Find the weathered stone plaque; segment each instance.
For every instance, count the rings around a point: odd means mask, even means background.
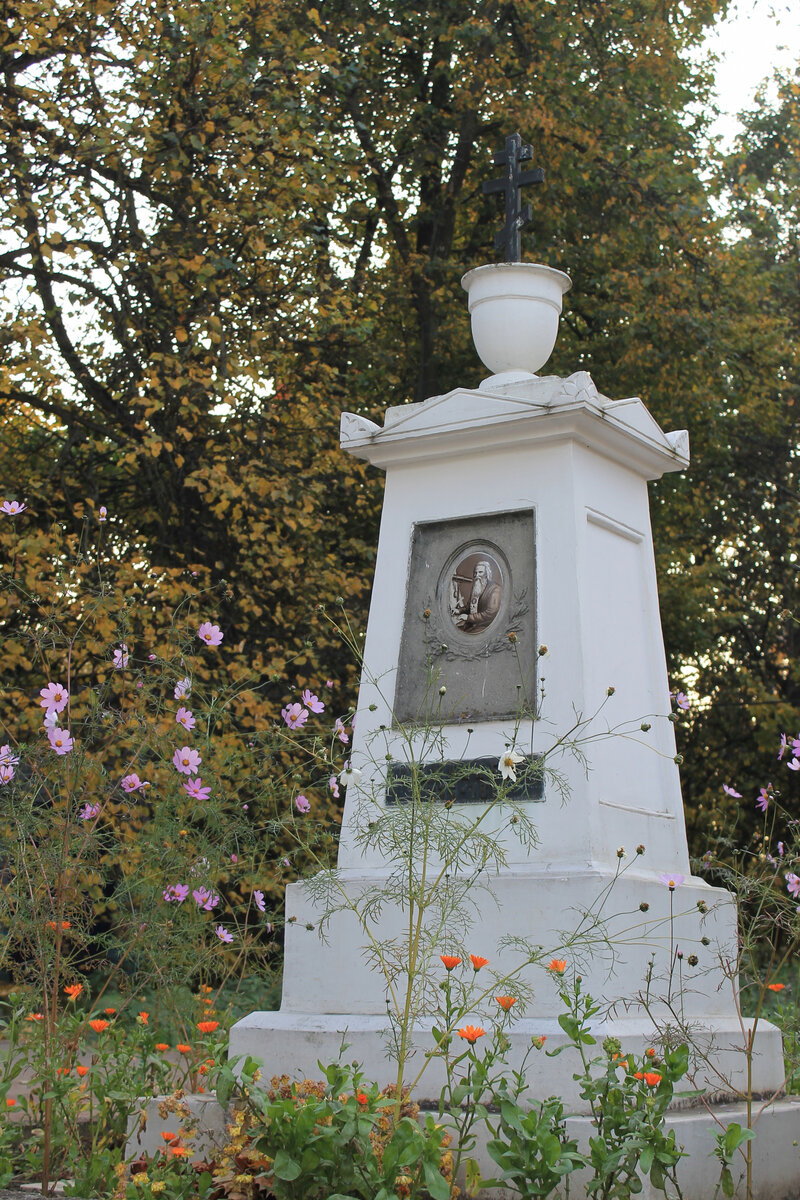
[[[497,757],[449,761],[416,765],[417,785],[420,801],[449,804],[491,804],[497,797]],[[525,756],[517,766],[517,780],[508,791],[509,799],[516,802],[544,800],[544,779],[541,756]],[[386,797],[387,804],[407,804],[413,799],[414,783],[412,769],[408,764],[394,762],[389,764]]]
[[[535,573],[534,514],[531,509],[455,520],[416,524],[412,539],[394,710],[398,721],[422,722],[430,719],[466,723],[515,717],[522,703],[535,704],[536,666]]]

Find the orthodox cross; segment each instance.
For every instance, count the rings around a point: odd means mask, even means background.
[[[505,192],[505,223],[503,228],[495,237],[495,249],[505,248],[505,262],[519,262],[521,258],[521,229],[531,218],[530,205],[520,208],[520,187],[530,183],[538,183],[544,181],[544,170],[539,167],[520,172],[520,163],[532,159],[532,149],[530,145],[523,145],[519,132],[506,137],[504,150],[496,153],[493,160],[495,165],[505,165],[506,170],[503,178],[484,182],[482,186],[485,194]]]

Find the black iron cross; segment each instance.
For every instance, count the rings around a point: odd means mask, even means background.
[[[505,178],[483,182],[483,193],[488,194],[498,192],[505,192],[505,223],[503,228],[495,237],[495,249],[505,248],[505,262],[517,262],[521,261],[521,229],[531,218],[530,205],[520,208],[520,188],[529,183],[539,183],[545,179],[542,167],[520,172],[519,167],[521,162],[528,161],[533,157],[531,145],[523,145],[519,132],[506,138],[505,150],[495,154],[493,160],[496,165],[506,165]]]

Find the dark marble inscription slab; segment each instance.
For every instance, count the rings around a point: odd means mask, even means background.
[[[523,704],[534,705],[536,684],[536,589],[534,513],[530,509],[415,525],[411,542],[404,622],[394,703],[395,719],[400,722],[464,723],[513,718]]]
[[[386,804],[407,804],[412,799],[413,769],[417,771],[421,801],[464,804],[487,804],[495,798],[499,781],[496,758],[477,758],[441,763],[420,764],[415,769],[407,764],[390,763],[387,782]],[[525,757],[524,761],[517,764],[517,781],[507,793],[509,799],[518,802],[544,800],[543,775],[539,755]]]

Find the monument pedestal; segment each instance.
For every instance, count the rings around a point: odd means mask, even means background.
[[[387,881],[394,867],[381,848],[359,839],[359,830],[392,799],[392,771],[410,759],[496,762],[510,741],[528,753],[555,756],[562,786],[549,782],[521,802],[538,833],[535,846],[517,838],[508,805],[470,801],[470,808],[504,850],[503,870],[477,877],[461,950],[491,960],[477,984],[492,990],[466,1019],[487,1026],[495,1006],[490,972],[516,973],[521,955],[509,939],[522,939],[581,973],[583,990],[604,1006],[596,1035],[620,1037],[624,1050],[642,1053],[668,1029],[680,1039],[687,1032],[702,1051],[695,1064],[694,1085],[726,1098],[745,1088],[747,1071],[733,984],[724,975],[736,962],[736,913],[729,894],[690,875],[656,587],[646,482],[688,464],[688,436],[662,433],[639,399],[609,401],[583,371],[566,379],[527,375],[389,410],[383,428],[348,413],[342,416],[342,448],[387,470],[386,490],[352,757],[362,776],[348,787],[339,852],[339,883],[353,901]],[[371,1079],[390,1084],[396,1071],[386,1047],[388,990],[385,978],[365,961],[366,934],[353,911],[338,911],[327,920],[305,883],[287,888],[284,982],[280,1013],[253,1013],[231,1030],[231,1053],[262,1057],[265,1073],[318,1074],[317,1061],[337,1058],[344,1041]],[[533,998],[510,1030],[510,1065],[519,1065],[532,1036],[546,1035],[549,1049],[561,1043],[559,986],[539,965],[523,967],[518,976]],[[780,1034],[761,1021],[754,1056],[754,1089],[764,1095],[780,1088],[783,1076]],[[564,1055],[536,1060],[535,1096],[560,1093],[571,1111],[584,1111]],[[381,945],[403,941],[407,913],[387,904],[369,931]],[[441,1064],[432,1060],[419,1081],[417,1099],[434,1100],[442,1087]],[[415,1028],[416,1072],[433,1046],[429,1020]],[[520,691],[540,704],[538,719],[517,713]],[[423,728],[433,715],[444,722],[434,742]],[[481,574],[481,597],[494,584],[490,607],[471,596]],[[560,745],[566,731],[576,726],[582,746]],[[685,879],[672,891],[660,880],[663,873]],[[445,974],[435,955],[429,968],[436,979]]]

